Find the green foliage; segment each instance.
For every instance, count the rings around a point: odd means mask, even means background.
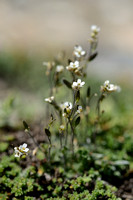
[[[9,143],[5,142],[0,142],[0,152],[2,152],[6,151],[9,145]]]
[[[34,197],[26,196],[25,195],[24,200],[35,200],[35,198]]]
[[[78,117],[75,121],[75,127],[79,125],[78,124],[80,123],[80,117]]]
[[[8,196],[8,194],[6,193],[4,194],[0,194],[0,200],[5,200],[9,199]]]
[[[20,177],[16,177],[13,182],[11,189],[11,193],[15,195],[16,197],[18,196],[22,196],[28,193],[28,192],[32,192],[34,187],[33,182],[34,184],[34,179],[29,178],[21,177],[21,181],[20,182]]]
[[[22,168],[16,163],[12,161],[14,160],[8,157],[3,157],[3,158],[0,165],[0,173],[1,177],[0,180],[1,190],[4,196],[4,192],[8,191],[8,192],[12,197],[16,197],[23,198],[24,196],[26,200],[27,199],[35,199],[35,197],[25,197],[27,195],[35,190],[35,191],[39,191],[42,190],[41,186],[36,182],[34,178],[36,177],[36,171],[34,167],[32,166],[29,167],[24,170],[20,169]]]
[[[8,157],[10,156],[3,156],[1,161],[0,164],[0,172],[1,178],[4,174],[7,175],[8,177],[12,176],[14,177],[16,176],[20,173],[21,169],[22,168],[18,165],[16,164],[18,163],[13,162],[15,159],[13,154],[12,156]]]
[[[79,199],[88,200],[106,199],[115,200],[120,200],[120,198],[117,198],[114,193],[116,190],[116,188],[111,186],[107,184],[106,185],[104,181],[99,181],[97,180],[95,185],[91,186],[91,181],[92,181],[90,177],[79,177],[75,180],[70,180],[68,184],[65,184],[68,186],[65,186],[65,190],[64,192],[62,188],[62,193],[65,194],[61,197],[51,197],[46,199],[49,200],[64,200],[68,199],[73,200],[81,200]],[[89,191],[88,189],[89,187]]]
[[[2,193],[0,197],[3,198],[8,199],[9,197],[13,199],[37,199],[37,197],[41,197],[43,199],[60,199],[58,200],[67,199],[85,199],[90,198],[88,199],[105,198],[109,198],[112,200],[117,200],[117,199],[114,193],[114,188],[106,183],[102,181],[99,181],[100,175],[98,171],[93,169],[89,170],[90,166],[88,166],[88,171],[85,176],[85,174],[76,178],[64,178],[70,173],[70,169],[66,169],[69,171],[64,171],[64,169],[60,167],[55,169],[58,171],[58,177],[53,178],[48,181],[47,182],[43,174],[42,177],[36,172],[40,170],[35,167],[30,166],[22,170],[20,166],[15,162],[15,158],[12,156],[10,157],[4,156],[1,161],[0,168],[0,174],[1,176],[0,181],[1,189]],[[47,162],[44,166],[44,171],[48,170]],[[80,169],[73,167],[73,173],[76,169],[79,170],[75,173],[80,172]],[[55,168],[56,162],[54,165],[50,167],[52,171]]]

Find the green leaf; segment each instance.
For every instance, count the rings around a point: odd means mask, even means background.
[[[52,136],[51,135],[51,133],[49,129],[45,128],[45,132],[48,137]]]
[[[80,124],[80,116],[78,117],[77,118],[75,122],[75,127],[78,126],[79,122]]]
[[[89,99],[91,92],[91,90],[90,85],[87,89],[87,96]]]
[[[24,120],[23,123],[25,130],[29,130],[29,126],[28,125]]]
[[[95,60],[95,58],[98,54],[98,52],[97,52],[93,53],[93,54],[89,56],[88,61],[92,61],[94,58]]]
[[[73,88],[71,86],[72,84],[68,81],[65,79],[63,79],[63,83],[70,89]]]
[[[70,59],[68,59],[68,64],[71,64],[69,63],[73,61]]]

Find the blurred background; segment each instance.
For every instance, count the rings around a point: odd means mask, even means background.
[[[102,0],[98,1],[94,0],[42,0],[1,0],[0,3],[0,80],[0,98],[2,99],[17,92],[17,96],[20,96],[22,103],[22,110],[29,102],[29,101],[36,105],[37,101],[37,110],[31,106],[31,112],[39,113],[42,110],[43,100],[47,95],[46,81],[44,65],[43,67],[41,62],[52,60],[57,53],[65,49],[67,55],[71,56],[75,44],[81,45],[85,50],[89,49],[89,45],[88,40],[90,36],[90,29],[91,25],[95,24],[101,28],[99,36],[98,57],[89,65],[88,72],[89,78],[94,78],[96,80],[101,80],[101,83],[108,79],[112,82],[125,84],[126,85],[133,85],[133,14],[133,0],[110,0],[112,1]]]

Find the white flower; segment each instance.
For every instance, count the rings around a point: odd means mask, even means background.
[[[15,153],[15,157],[20,157],[24,154],[23,153],[19,151],[18,147],[14,147]]]
[[[27,148],[27,144],[25,142],[24,144],[19,146],[19,150],[23,153],[27,153],[29,150],[29,148]]]
[[[60,129],[63,130],[65,129],[65,126],[64,125],[60,125]]]
[[[60,106],[63,111],[63,116],[66,117],[69,115],[72,109],[72,103],[70,102],[66,102],[60,105]]]
[[[82,83],[81,79],[78,79],[77,82],[73,82],[72,87],[74,90],[78,90],[83,87],[84,83],[85,84],[84,80]]]
[[[75,71],[79,66],[79,61],[74,61],[76,62],[70,62],[69,66],[66,67],[67,70],[71,71]]]
[[[83,50],[81,46],[77,45],[74,47],[74,55],[79,58],[83,56],[85,56],[86,52]]]
[[[66,103],[62,103],[60,106],[63,111],[65,108],[68,109],[72,109],[72,103],[70,102],[64,102]]]
[[[104,85],[105,87],[109,85],[109,80],[106,80],[104,83]]]
[[[52,96],[48,98],[45,98],[45,101],[51,103],[53,102],[54,98],[54,96]]]
[[[25,142],[24,144],[19,146],[20,147],[14,147],[15,153],[15,157],[20,157],[24,155],[27,155],[29,150],[29,148],[27,148],[27,144]]]
[[[57,65],[56,68],[56,72],[60,73],[63,72],[64,68],[65,67],[61,65]]]
[[[60,124],[59,131],[61,133],[65,130],[65,126],[62,124],[61,126]]]
[[[99,26],[93,25],[92,24],[91,29],[94,34],[98,34],[100,30],[100,28],[98,27]]]
[[[109,83],[109,80],[106,80],[103,85],[102,87],[101,85],[101,91],[104,92],[109,92],[107,93],[116,92],[114,91],[120,92],[121,90],[121,88],[119,86],[112,84]]]
[[[75,112],[79,114],[83,111],[82,106],[78,106],[78,110]]]
[[[44,61],[42,64],[45,66],[49,65],[47,64],[49,63]]]

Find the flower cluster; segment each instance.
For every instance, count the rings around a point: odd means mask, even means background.
[[[80,58],[86,55],[86,53],[82,48],[81,46],[77,45],[74,47],[74,53],[73,51],[74,56],[77,56],[75,57]]]
[[[79,114],[83,111],[82,106],[78,106],[78,110],[77,108],[76,114]]]
[[[85,82],[83,81],[82,83],[81,79],[78,79],[77,82],[73,82],[72,87],[74,90],[78,90],[84,86]]]
[[[62,124],[61,126],[60,124],[59,131],[61,133],[65,130],[65,126]]]
[[[121,88],[119,86],[112,84],[110,84],[109,80],[106,80],[103,85],[102,87],[101,85],[101,91],[104,92],[109,92],[107,93],[116,92],[114,91],[120,92]]]
[[[25,142],[24,144],[19,146],[20,147],[14,147],[15,153],[15,157],[20,157],[24,155],[26,156],[28,154],[29,148],[27,148],[27,144]]]
[[[70,62],[69,66],[68,66],[65,68],[69,71],[73,71],[73,72],[79,68],[79,61],[74,61],[76,62]]]
[[[45,101],[51,104],[54,100],[54,96],[52,96],[48,98],[45,98]]]
[[[100,32],[100,28],[95,25],[92,25],[91,28],[92,34],[96,35]]]
[[[66,102],[60,105],[60,106],[63,111],[63,115],[64,117],[68,117],[71,112],[72,108],[72,103],[70,102]]]

